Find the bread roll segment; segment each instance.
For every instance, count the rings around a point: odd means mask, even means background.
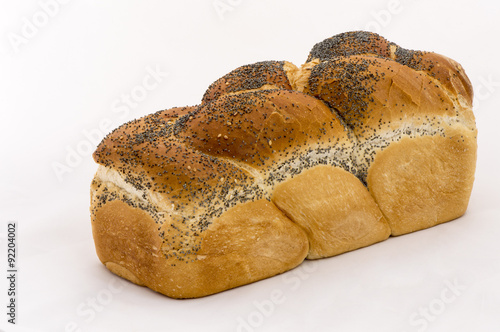
[[[214,82],[207,90],[200,105],[164,110],[127,123],[116,129],[103,140],[94,154],[94,160],[100,165],[91,186],[91,212],[93,233],[98,257],[110,271],[128,280],[174,298],[202,297],[270,277],[293,268],[304,260],[328,257],[383,241],[391,235],[399,235],[433,226],[456,218],[465,213],[473,184],[477,149],[475,120],[472,111],[472,87],[461,65],[439,54],[404,49],[376,34],[365,32],[349,32],[329,38],[313,46],[306,63],[299,68],[287,61],[265,61],[240,67]]]
[[[471,108],[473,93],[471,83],[460,64],[453,60],[445,56],[433,52],[417,51],[406,49],[387,40],[378,34],[364,31],[353,31],[339,34],[318,43],[313,47],[303,68],[309,64],[316,64],[323,61],[328,61],[335,58],[346,57],[357,55],[374,56],[380,58],[384,58],[391,60],[415,70],[424,72],[436,80],[456,97],[464,101]]]
[[[320,165],[304,171],[293,179],[284,182],[277,186],[273,193],[273,202],[294,222],[302,227],[309,239],[309,250],[308,259],[314,259],[332,256],[373,244],[387,239],[391,232],[385,219],[375,202],[361,182],[352,174],[339,167]]]
[[[153,216],[146,210],[132,206],[122,199],[110,200],[96,211],[93,222],[93,233],[99,258],[110,271],[141,286],[145,286],[173,298],[190,298],[208,295],[266,278],[293,268],[302,262],[308,251],[308,242],[304,233],[270,202],[262,200],[242,204],[228,210],[219,218],[215,219],[208,230],[204,232],[196,252],[187,253],[182,249],[174,250],[165,246],[165,242],[158,234],[158,224],[155,220],[159,215]],[[112,192],[119,194],[121,190],[116,188]],[[103,188],[107,183],[100,183]]]
[[[471,107],[472,87],[461,66],[453,60],[434,53],[406,50],[378,36],[361,32],[344,34],[338,38],[329,39],[315,46],[309,57],[311,61],[317,56],[320,61],[312,67],[303,91],[325,101],[331,107],[337,110],[347,126],[351,128],[358,141],[355,160],[359,178],[364,181],[387,219],[394,235],[399,235],[430,227],[457,218],[466,211],[474,177],[477,147],[475,122]],[[333,43],[345,56],[335,56],[340,52],[331,49]]]
[[[392,235],[400,235],[426,228],[458,218],[465,213],[473,185],[476,156],[476,147],[474,133],[457,127],[446,131],[446,136],[426,136],[414,137],[404,136],[399,142],[390,144],[386,149],[378,153],[368,173],[367,182],[373,196],[386,217],[392,230]]]
[[[354,144],[352,133],[329,107],[322,101],[305,94],[290,90],[273,90],[247,92],[235,95],[226,95],[208,104],[203,104],[185,120],[177,135],[182,142],[196,150],[217,157],[228,158],[233,161],[246,165],[258,173],[268,174],[275,173],[275,177],[288,177],[290,173],[277,170],[281,167],[295,167],[299,173],[302,168],[319,163],[333,163],[347,169],[351,167],[350,155]],[[326,154],[336,154],[338,157],[313,157],[315,152]]]
[[[205,93],[202,99],[202,103],[206,103],[215,100],[224,95],[236,94],[244,92],[275,89],[292,89],[291,77],[295,75],[298,69],[295,65],[287,61],[263,61],[252,64],[242,66],[232,71],[211,84]]]
[[[365,31],[354,31],[338,34],[326,39],[314,45],[309,54],[306,63],[312,62],[316,59],[320,61],[327,61],[339,57],[344,57],[354,55],[368,55],[379,56],[389,58],[395,58],[394,54],[398,47],[396,44],[390,42],[378,34]]]

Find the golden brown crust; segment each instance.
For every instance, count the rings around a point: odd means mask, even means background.
[[[474,179],[477,147],[474,132],[466,130],[458,125],[446,128],[446,136],[427,136],[411,138],[407,137],[402,138],[398,143],[393,143],[377,154],[372,165],[368,171],[367,182],[373,197],[383,212],[392,230],[392,235],[400,235],[434,226],[438,224],[458,218],[466,211]]]
[[[389,227],[377,205],[364,186],[355,176],[341,168],[323,165],[307,170],[290,180],[278,185],[273,193],[273,202],[294,222],[302,227],[308,236],[310,247],[307,259],[313,259],[333,256],[373,244],[387,239],[391,232]]]
[[[473,92],[471,83],[460,64],[449,58],[436,53],[419,51],[408,50],[398,47],[395,53],[395,61],[415,70],[425,72],[431,77],[439,82],[439,85],[448,90],[450,94],[463,104],[464,107],[472,107]]]

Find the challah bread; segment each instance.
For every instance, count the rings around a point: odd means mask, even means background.
[[[461,67],[453,61],[439,55],[405,52],[376,34],[357,32],[332,37],[314,47],[306,63],[299,68],[286,61],[266,61],[239,67],[213,83],[206,92],[200,105],[161,111],[127,123],[116,129],[103,140],[93,155],[99,167],[91,186],[91,216],[97,255],[109,270],[133,282],[174,298],[188,298],[205,296],[279,274],[299,265],[305,259],[328,257],[383,241],[392,235],[402,234],[456,218],[465,211],[473,181],[476,145],[474,120],[470,107],[472,89]]]

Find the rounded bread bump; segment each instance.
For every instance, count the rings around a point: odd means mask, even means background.
[[[273,89],[292,89],[292,84],[293,78],[298,69],[295,65],[287,61],[264,61],[246,65],[239,67],[212,83],[206,91],[202,99],[202,104],[215,100],[224,95],[253,91]]]

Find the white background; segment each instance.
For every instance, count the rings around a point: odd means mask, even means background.
[[[6,225],[9,220],[18,222],[18,326],[6,326],[7,280],[0,272],[0,330],[11,331],[413,331],[498,331],[500,327],[500,264],[499,135],[500,71],[498,63],[500,31],[500,1],[418,1],[414,0],[340,1],[190,0],[167,1],[27,0],[0,2],[0,133],[1,137],[0,246],[2,272],[6,270]],[[96,168],[90,154],[106,129],[164,108],[198,104],[208,84],[240,65],[266,60],[289,60],[300,66],[314,44],[339,32],[368,28],[405,47],[439,52],[461,62],[475,87],[475,112],[479,134],[479,150],[475,184],[467,214],[455,221],[331,258],[312,262],[279,276],[201,299],[176,301],[125,281],[109,273],[95,255],[89,216],[89,185]],[[150,70],[159,72],[155,81],[148,78]],[[123,100],[133,94],[129,107]],[[146,78],[150,91],[141,87]]]

